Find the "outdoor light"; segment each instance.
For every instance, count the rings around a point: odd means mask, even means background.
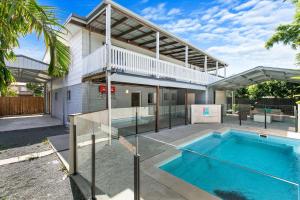
[[[129,92],[128,88],[127,90],[126,88],[125,93],[128,94]]]

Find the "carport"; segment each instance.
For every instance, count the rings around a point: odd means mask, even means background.
[[[51,78],[48,74],[48,64],[45,63],[35,59],[22,55],[17,55],[15,60],[11,61],[6,61],[6,65],[8,69],[10,69],[16,80],[16,82],[28,82],[39,83],[44,84],[44,113],[51,113],[50,105],[51,101],[51,96],[52,95],[48,94],[47,85],[48,82],[51,82]]]
[[[211,88],[217,90],[234,90],[245,87],[251,85],[260,83],[271,80],[285,81],[287,82],[300,83],[300,80],[296,79],[293,79],[293,77],[298,76],[300,76],[300,70],[292,69],[279,68],[267,67],[259,66],[254,68],[235,75],[233,75],[219,81],[213,83],[208,86]]]
[[[297,110],[296,106],[289,103],[284,105],[281,101],[279,102],[273,101],[274,99],[268,98],[267,101],[264,99],[260,99],[254,102],[243,103],[236,103],[234,90],[267,81],[276,80],[300,84],[300,80],[292,78],[300,75],[300,70],[292,69],[278,68],[258,66],[254,68],[235,75],[234,75],[213,83],[208,86],[210,91],[214,91],[214,103],[224,105],[224,119],[226,123],[242,123],[241,121],[244,120],[243,124],[254,125],[258,127],[271,127],[279,129],[290,130],[294,131],[297,126]],[[226,91],[232,91],[232,98],[231,103],[227,103]],[[265,123],[258,123],[263,122]]]
[[[221,100],[217,100],[218,97],[223,97],[222,91],[232,91],[232,104],[236,103],[235,102],[234,90],[252,85],[261,83],[267,81],[274,80],[290,82],[295,83],[300,83],[300,79],[292,79],[296,76],[300,76],[300,70],[293,69],[279,68],[259,66],[254,68],[235,75],[233,75],[213,83],[208,86],[210,89],[215,91],[214,98],[214,102],[221,103],[226,103]]]

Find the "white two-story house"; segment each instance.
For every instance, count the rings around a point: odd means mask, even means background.
[[[51,110],[52,115],[66,122],[68,114],[90,112],[104,109],[108,107],[116,108],[142,106],[140,107],[154,106],[159,113],[163,118],[165,107],[169,108],[171,104],[175,110],[184,105],[206,103],[213,103],[214,94],[208,90],[207,85],[221,79],[226,75],[226,63],[146,20],[140,16],[109,0],[105,0],[86,16],[79,16],[72,14],[66,21],[65,26],[69,31],[65,38],[71,50],[72,62],[67,75],[60,79],[54,79],[48,83],[48,94],[52,95]],[[46,62],[50,59],[46,53],[44,60]]]

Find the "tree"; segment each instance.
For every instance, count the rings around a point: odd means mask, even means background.
[[[235,97],[240,98],[247,98],[248,96],[248,92],[247,88],[240,88],[238,89],[237,89],[235,93]]]
[[[248,87],[237,90],[237,97],[245,98],[249,98],[251,100],[257,100],[264,97],[269,96],[276,98],[289,98],[295,100],[296,100],[296,98],[295,94],[299,94],[300,92],[300,84],[287,82],[283,81],[278,81],[274,80],[272,81],[267,81],[262,83],[249,86]]]
[[[29,90],[33,91],[34,96],[43,96],[43,91],[44,87],[43,84],[33,83],[27,83],[26,86]]]
[[[294,16],[294,20],[289,24],[283,24],[278,26],[274,35],[267,41],[265,45],[267,49],[268,49],[272,48],[275,43],[279,43],[281,42],[285,45],[289,45],[294,49],[298,49],[300,46],[300,0],[290,0],[296,7],[296,12]],[[298,64],[300,64],[300,53],[297,53],[296,57],[297,63]]]
[[[42,37],[46,47],[46,49],[50,54],[50,61],[48,71],[50,76],[57,77],[62,77],[67,73],[70,62],[70,52],[68,47],[64,43],[63,35],[68,31],[60,24],[55,16],[54,8],[52,7],[39,5],[35,0],[1,0],[0,3],[0,91],[4,90],[15,80],[12,74],[5,64],[5,60],[13,60],[15,57],[14,48],[19,47],[19,38],[31,33],[35,33],[38,39]]]
[[[13,97],[18,96],[17,92],[11,88],[9,87],[6,88],[2,91],[0,96],[9,97]]]

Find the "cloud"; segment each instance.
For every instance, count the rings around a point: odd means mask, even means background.
[[[170,20],[174,18],[176,16],[181,14],[181,10],[179,8],[175,8],[167,9],[165,3],[161,3],[154,7],[148,7],[142,10],[142,12],[141,12],[144,17],[149,20]]]
[[[253,6],[259,2],[259,0],[251,0],[238,6],[233,9],[236,10],[237,10],[237,11],[245,9],[250,7]]]
[[[177,8],[173,8],[166,14],[169,16],[173,15],[177,15],[181,13],[181,10]]]
[[[181,19],[177,20],[177,21],[162,25],[165,28],[171,32],[176,33],[186,33],[196,31],[201,27],[199,20],[195,19],[185,18],[187,19]]]

